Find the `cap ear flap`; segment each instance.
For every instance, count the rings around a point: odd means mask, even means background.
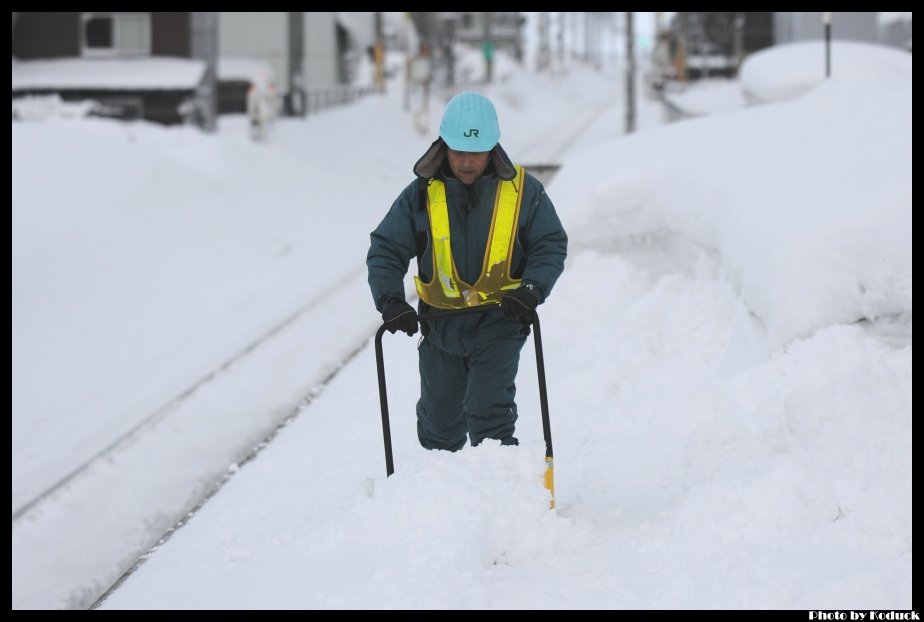
[[[508,181],[515,179],[517,175],[516,169],[509,157],[498,142],[491,151],[491,158],[495,166],[498,177],[503,180]]]
[[[446,155],[447,146],[441,138],[437,138],[431,145],[422,157],[418,160],[413,169],[414,173],[419,177],[425,179],[433,178],[437,173]]]

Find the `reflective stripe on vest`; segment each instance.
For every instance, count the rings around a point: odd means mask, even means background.
[[[441,308],[461,308],[500,302],[501,297],[505,291],[519,286],[521,280],[510,278],[512,258],[519,221],[524,173],[523,167],[516,166],[516,177],[509,181],[499,181],[496,192],[494,209],[481,274],[473,286],[460,279],[452,254],[448,208],[444,182],[432,178],[429,183],[427,210],[431,229],[433,277],[428,284],[415,275],[416,290],[421,299],[432,307]]]

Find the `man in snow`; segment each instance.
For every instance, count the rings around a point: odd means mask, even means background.
[[[512,162],[499,144],[500,133],[495,108],[489,99],[476,92],[464,92],[450,99],[445,109],[438,137],[414,167],[415,179],[400,194],[372,235],[367,257],[368,279],[375,304],[390,332],[402,331],[414,336],[419,326],[418,311],[405,301],[403,281],[411,258],[417,258],[418,274],[415,278],[421,313],[481,306],[485,311],[423,321],[419,353],[421,396],[417,404],[418,436],[423,448],[457,451],[465,445],[467,433],[473,446],[490,437],[506,445],[518,444],[514,432],[517,416],[515,380],[521,349],[527,337],[535,308],[547,298],[564,267],[568,238],[541,183]]]

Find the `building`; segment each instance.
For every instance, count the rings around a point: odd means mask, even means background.
[[[522,48],[523,44],[521,31],[524,21],[519,12],[460,12],[455,14],[455,39],[459,42],[480,46],[489,40],[495,50],[505,50],[518,60],[522,59],[523,52]]]
[[[223,12],[206,13],[126,12],[37,12],[12,14],[12,97],[55,94],[67,101],[95,101],[94,114],[170,124],[192,121],[213,128],[218,112],[246,112],[253,101],[261,101],[261,107],[301,115],[312,109],[346,102],[371,89],[370,84],[357,84],[358,73],[369,63],[377,29],[389,31],[390,19],[404,14],[363,12]]]
[[[881,12],[877,14],[878,16],[878,38],[881,43],[903,48],[911,52],[912,44],[912,12]]]
[[[522,31],[525,19],[520,12],[413,12],[411,16],[422,41],[432,51],[436,62],[447,66],[442,70],[446,73],[448,85],[454,84],[454,62],[452,46],[457,43],[465,44],[484,51],[485,57],[490,58],[496,50],[505,51],[518,60],[523,60],[523,44]]]
[[[194,122],[208,128],[214,127],[216,106],[215,87],[217,39],[217,18],[215,13],[191,12],[20,12],[12,14],[12,97],[55,94],[67,101],[90,100],[97,102],[96,114],[126,119],[141,119],[167,124]]]
[[[799,41],[824,39],[825,31],[822,12],[775,12],[774,19],[775,43],[787,43]],[[832,17],[832,27],[831,32],[832,38],[847,40],[874,42],[878,41],[876,12],[833,12]]]
[[[675,75],[677,79],[690,80],[712,77],[734,77],[742,60],[746,55],[774,44],[775,23],[771,12],[678,12],[673,17],[666,38],[669,42],[671,59],[675,68]]]
[[[283,111],[293,115],[301,115],[312,109],[349,101],[369,89],[369,85],[358,79],[363,63],[371,62],[371,50],[377,36],[376,31],[395,14],[368,12],[220,12],[219,17],[219,71],[220,107],[223,112],[240,111],[244,96],[251,85],[266,82],[253,72],[265,73],[268,68]]]

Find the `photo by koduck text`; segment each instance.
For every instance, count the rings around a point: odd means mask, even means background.
[[[850,610],[852,611],[809,611],[809,620],[819,620],[823,621],[840,620],[886,621],[919,620],[919,614],[915,611],[881,611],[877,610],[859,611]]]

